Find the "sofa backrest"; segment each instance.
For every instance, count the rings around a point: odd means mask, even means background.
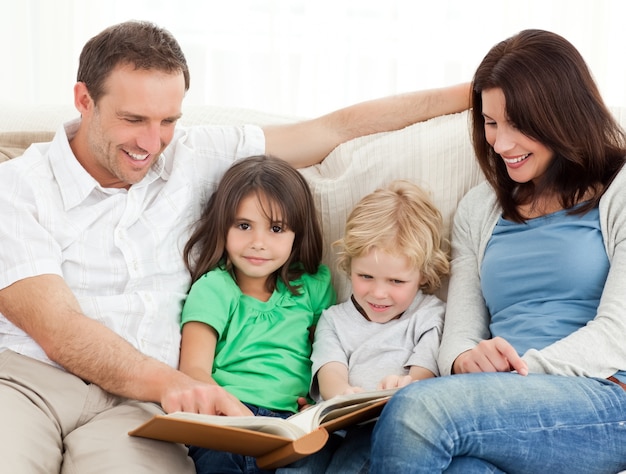
[[[321,164],[301,170],[312,188],[323,228],[325,247],[323,261],[332,269],[334,283],[341,301],[349,296],[350,289],[347,277],[337,270],[334,264],[336,254],[332,244],[341,237],[348,214],[360,198],[394,179],[401,178],[411,180],[428,190],[443,216],[446,236],[448,237],[454,212],[459,201],[468,190],[484,179],[474,158],[469,136],[468,113],[464,112],[415,124],[401,130],[370,135],[344,143],[331,152]],[[60,122],[50,125],[42,114],[31,112],[27,116],[11,121],[11,131],[7,131],[7,125],[0,120],[0,161],[19,155],[30,143],[48,141]],[[196,107],[184,110],[182,125],[255,123],[262,125],[293,122],[296,118],[279,116],[244,109],[205,107]],[[619,122],[626,128],[626,107],[612,109]],[[60,116],[71,118],[69,109],[62,113],[51,114],[56,122]],[[445,299],[445,285],[438,295]],[[29,127],[15,128],[26,122]]]

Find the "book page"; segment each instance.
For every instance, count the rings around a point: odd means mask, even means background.
[[[265,433],[295,440],[316,429],[324,422],[337,418],[385,398],[389,398],[397,389],[374,391],[338,396],[312,406],[286,419],[267,416],[230,416],[210,415],[185,412],[177,412],[159,416],[168,419],[180,419],[208,425],[226,426]]]
[[[398,389],[379,390],[363,392],[345,395],[339,395],[312,406],[286,419],[305,432],[309,432],[321,425],[322,423],[344,415],[353,411],[382,399],[391,397]]]
[[[247,429],[280,436],[292,439],[296,439],[307,434],[310,430],[304,430],[298,426],[280,418],[268,416],[232,416],[210,415],[185,412],[175,412],[164,416],[175,418],[190,420],[205,424],[212,424],[216,425]]]

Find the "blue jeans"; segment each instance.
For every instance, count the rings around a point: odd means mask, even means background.
[[[189,455],[193,460],[195,464],[197,474],[233,474],[237,473],[254,474],[269,474],[274,473],[274,470],[265,470],[261,469],[257,466],[255,458],[227,452],[212,450],[195,446],[189,446]],[[289,412],[277,412],[248,404],[244,404],[251,410],[255,416],[270,416],[286,418],[294,414]]]
[[[376,425],[372,437],[370,473],[482,473],[492,472],[569,474],[614,473],[626,468],[626,392],[616,384],[600,379],[544,375],[521,376],[509,373],[482,373],[450,376],[420,381],[400,390],[388,403]]]

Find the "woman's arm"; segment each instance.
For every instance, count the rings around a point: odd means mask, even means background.
[[[452,252],[451,271],[446,308],[445,323],[438,358],[438,364],[441,375],[453,374],[453,364],[459,355],[473,348],[482,340],[490,339],[489,316],[482,294],[480,283],[480,263],[486,242],[490,235],[497,218],[497,214],[495,196],[487,183],[482,183],[468,192],[459,204],[454,219],[452,233]]]

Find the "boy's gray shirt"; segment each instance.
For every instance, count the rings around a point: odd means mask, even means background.
[[[321,367],[330,362],[341,362],[349,368],[349,385],[361,387],[365,390],[375,390],[378,384],[385,376],[393,374],[406,375],[411,366],[418,366],[428,369],[437,376],[438,372],[436,360],[442,332],[445,304],[434,295],[426,295],[420,291],[411,304],[400,318],[384,323],[369,322],[357,309],[351,299],[343,303],[331,307],[322,313],[315,334],[312,356],[312,376],[311,395],[316,399],[320,398],[316,374]]]

